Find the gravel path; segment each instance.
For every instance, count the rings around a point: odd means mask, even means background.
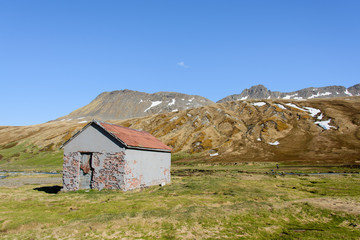
[[[39,177],[31,176],[27,177],[21,176],[23,177],[12,177],[8,178],[0,179],[0,187],[19,187],[25,185],[52,185],[50,186],[57,185],[62,186],[62,178],[60,177],[45,177],[43,176]]]

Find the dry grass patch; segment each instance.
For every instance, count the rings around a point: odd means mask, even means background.
[[[360,205],[358,201],[356,200],[349,199],[335,198],[311,198],[309,199],[302,199],[298,201],[301,202],[305,202],[313,205],[319,207],[335,211],[342,211],[347,213],[350,214],[360,215]]]

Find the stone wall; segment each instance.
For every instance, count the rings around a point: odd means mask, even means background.
[[[80,168],[81,154],[78,152],[73,152],[65,154],[64,153],[63,172],[63,190],[68,191],[74,190],[78,190],[79,188],[79,180]]]
[[[125,152],[118,152],[116,153],[93,153],[93,164],[94,172],[92,184],[92,188],[100,190],[105,189],[124,189],[124,171],[125,163],[124,158]]]
[[[114,153],[104,153],[96,152],[92,153],[92,159],[91,170],[93,174],[91,184],[91,188],[100,190],[105,189],[121,189],[125,190],[124,181],[124,177],[125,159],[124,161],[125,151]],[[80,173],[81,152],[71,152],[64,155],[63,172],[63,191],[74,191],[79,190]]]

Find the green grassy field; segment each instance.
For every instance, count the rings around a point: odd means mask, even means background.
[[[276,163],[249,163],[236,165],[174,165],[172,172],[172,183],[163,187],[155,186],[140,190],[127,192],[115,191],[83,191],[52,194],[47,192],[58,189],[58,186],[26,185],[16,188],[0,187],[0,239],[7,239],[162,239],[360,239],[360,176],[356,174],[333,175],[285,176],[262,174],[275,167]]]
[[[63,155],[63,151],[59,149],[49,149],[45,148],[41,149],[38,147],[30,144],[14,142],[0,147],[0,170],[13,171],[43,171],[52,172],[52,171],[61,172],[62,171]]]

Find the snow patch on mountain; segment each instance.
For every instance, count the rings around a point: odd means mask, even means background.
[[[321,110],[315,108],[309,107],[304,107],[310,114],[313,118],[314,117],[318,114],[321,113]]]
[[[150,104],[152,105],[143,111],[146,112],[150,109],[162,103],[162,101],[155,101]]]
[[[172,101],[167,105],[170,106],[174,105],[176,100],[174,99],[176,98],[172,99]]]
[[[319,125],[321,127],[325,130],[329,130],[330,128],[334,128],[335,130],[335,127],[330,125],[330,123],[331,119],[327,119],[329,120],[320,121],[316,121],[315,124]]]
[[[266,103],[264,102],[256,102],[251,104],[254,106],[256,106],[260,107],[266,105]]]
[[[306,110],[303,109],[294,104],[290,103],[286,103],[285,105],[289,106],[294,108],[305,112]]]

